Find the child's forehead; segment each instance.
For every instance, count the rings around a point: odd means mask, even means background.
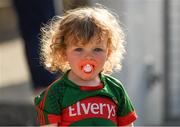
[[[78,38],[75,36],[68,37],[72,39],[68,39],[67,45],[68,43],[68,45],[83,46],[87,44],[100,45],[101,45],[105,43],[107,43],[107,36],[101,37],[100,37],[96,35],[97,36],[94,36],[89,40],[88,41],[83,38]]]

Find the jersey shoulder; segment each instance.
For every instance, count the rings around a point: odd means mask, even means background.
[[[65,86],[61,78],[60,78],[56,80],[48,86],[45,90],[40,93],[40,95],[36,96],[34,100],[35,105],[38,105],[40,102],[49,98],[55,101],[56,100],[60,98],[63,93],[63,92],[65,88],[64,88]]]
[[[109,86],[110,85],[112,87],[114,87],[118,89],[124,89],[123,86],[123,85],[120,80],[117,79],[109,75],[104,74],[105,80]]]

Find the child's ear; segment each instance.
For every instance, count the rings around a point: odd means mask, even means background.
[[[60,49],[62,50],[59,54],[63,61],[66,61],[67,59],[67,54],[65,49]]]
[[[112,50],[110,48],[108,49],[107,58],[109,58],[112,53]]]
[[[108,39],[107,42],[108,53],[107,54],[107,58],[109,58],[112,53],[112,47],[110,39]]]
[[[67,56],[66,51],[64,51],[63,56],[65,61],[67,61]]]

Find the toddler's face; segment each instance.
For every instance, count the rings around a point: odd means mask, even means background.
[[[105,63],[108,56],[107,38],[105,38],[98,43],[96,38],[92,38],[87,44],[83,45],[78,44],[78,41],[76,45],[68,45],[66,51],[66,57],[68,62],[69,62],[71,69],[72,72],[78,77],[84,80],[90,80],[96,78],[98,75],[103,69]]]

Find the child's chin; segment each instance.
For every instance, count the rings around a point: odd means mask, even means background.
[[[91,73],[83,73],[81,78],[84,80],[91,80],[93,78],[93,74]]]

